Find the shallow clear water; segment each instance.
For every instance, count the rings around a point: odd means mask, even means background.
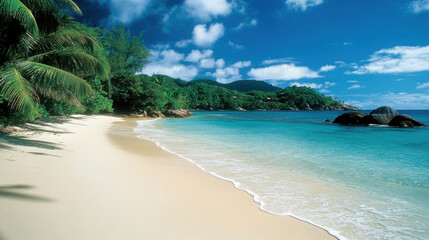
[[[429,127],[409,129],[404,129],[385,127],[349,127],[324,122],[326,118],[335,119],[341,112],[195,112],[196,117],[185,119],[168,119],[140,121],[135,131],[143,138],[157,142],[160,146],[193,162],[206,171],[234,182],[236,186],[252,194],[263,210],[276,214],[289,214],[327,229],[337,237],[347,239],[429,239]],[[429,125],[429,111],[399,111]]]

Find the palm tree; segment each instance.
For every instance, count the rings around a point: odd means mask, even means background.
[[[16,19],[28,28],[34,31],[38,31],[38,26],[35,15],[32,13],[35,11],[42,11],[51,8],[63,8],[71,7],[76,13],[81,14],[82,13],[78,6],[71,0],[2,0],[0,3],[0,16],[11,16]]]
[[[27,119],[34,118],[36,104],[39,102],[39,95],[55,99],[61,99],[81,107],[78,98],[92,94],[91,86],[79,76],[90,74],[107,77],[109,70],[108,62],[100,54],[101,50],[99,45],[94,38],[83,33],[65,12],[71,9],[78,13],[82,12],[72,0],[0,0],[0,93],[7,97],[10,108],[20,113]]]

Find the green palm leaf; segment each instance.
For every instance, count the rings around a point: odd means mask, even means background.
[[[60,50],[55,50],[39,54],[29,57],[28,61],[33,61],[42,63],[56,67],[76,74],[90,74],[99,75],[103,78],[106,78],[108,74],[108,63],[103,62],[99,60],[95,57],[84,51],[79,49],[64,49]]]
[[[93,52],[97,51],[100,47],[94,39],[73,29],[65,29],[58,32],[53,33],[47,36],[40,39],[32,48],[31,55],[35,55],[41,53],[61,49],[73,48],[77,48]]]
[[[49,98],[51,98],[55,100],[60,100],[60,99],[82,109],[83,109],[83,107],[78,98],[71,92],[66,89],[62,86],[50,83],[43,83],[43,82],[35,86],[35,89],[39,94]]]
[[[78,6],[76,4],[73,0],[19,0],[22,2],[31,9],[45,10],[53,7],[62,9],[66,9],[71,8],[77,13],[81,15],[82,13]]]
[[[0,15],[8,15],[13,17],[17,19],[29,28],[37,32],[38,28],[36,20],[32,12],[24,3],[19,0],[1,0],[0,3]]]
[[[38,99],[36,94],[29,81],[26,80],[16,68],[11,67],[0,72],[0,85],[1,93],[8,98],[9,104],[11,108],[16,110],[22,113],[28,117],[32,115],[34,111],[34,107],[35,103]]]
[[[17,68],[21,71],[24,76],[28,77],[32,81],[34,85],[43,84],[41,85],[49,84],[53,86],[57,85],[63,87],[78,97],[90,96],[93,92],[89,84],[85,80],[74,75],[73,74],[58,68],[41,63],[28,61],[24,61],[17,64]]]
[[[82,15],[82,12],[75,2],[71,0],[53,0],[51,1],[55,3],[55,4],[59,6],[64,7],[70,6],[75,12],[81,15]]]

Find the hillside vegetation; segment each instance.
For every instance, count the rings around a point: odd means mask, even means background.
[[[300,110],[321,109],[344,105],[339,101],[327,96],[325,96],[308,87],[288,87],[276,92],[250,91],[245,93],[234,90],[230,90],[215,84],[209,84],[205,81],[194,81],[188,82],[163,75],[156,75],[152,76],[142,75],[135,76],[141,83],[141,93],[137,94],[142,98],[129,99],[126,109],[131,109],[136,112],[147,111],[175,109],[223,110],[236,110],[240,108],[250,110],[262,109],[271,110]]]
[[[209,84],[207,85],[212,85],[226,88],[231,90],[235,90],[241,92],[247,92],[255,90],[255,91],[270,92],[276,92],[282,89],[283,88],[277,87],[262,81],[252,80],[240,80],[225,84],[217,82],[213,80],[205,79],[196,79],[198,80],[193,80],[187,83],[187,85],[191,85],[203,82]]]

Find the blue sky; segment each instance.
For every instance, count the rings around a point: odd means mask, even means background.
[[[254,79],[268,82],[281,87],[295,85],[309,86],[328,95],[335,96],[347,103],[368,109],[383,105],[387,105],[399,109],[429,109],[429,0],[225,0],[77,0],[76,2],[82,9],[85,15],[78,19],[91,25],[99,25],[107,27],[112,24],[125,23],[134,35],[144,31],[145,43],[152,53],[151,62],[141,71],[150,75],[160,73],[187,80],[199,78],[210,78],[224,83],[242,79]]]

